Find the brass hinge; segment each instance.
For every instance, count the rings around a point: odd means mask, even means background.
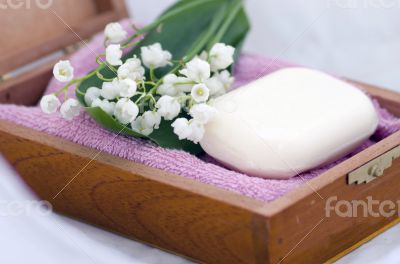
[[[368,183],[381,176],[384,174],[384,171],[392,166],[394,160],[400,157],[400,146],[399,146],[383,154],[377,158],[371,161],[357,169],[348,174],[348,185],[355,183],[356,184]]]

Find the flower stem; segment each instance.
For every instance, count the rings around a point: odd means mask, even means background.
[[[101,65],[105,62],[100,58],[103,57],[106,55],[104,53],[100,54],[96,57],[96,63],[100,65]]]
[[[145,93],[138,93],[136,94],[141,94],[141,95],[135,102],[135,104],[138,104],[140,101],[141,100],[147,96],[147,94]]]
[[[156,79],[154,71],[154,67],[152,66],[150,66],[150,76],[151,82],[155,82],[156,80]]]
[[[84,93],[78,89],[76,89],[76,92],[82,96],[85,96],[85,93]]]
[[[70,87],[75,84],[79,83],[94,76],[95,75],[102,69],[103,69],[104,65],[102,65],[95,70],[85,76],[82,77],[77,79],[72,80],[64,86],[64,87],[57,91],[55,93],[56,96],[60,95],[63,91],[64,92],[68,91],[69,87]],[[76,91],[78,91],[78,85],[76,88]],[[79,92],[81,92],[80,90]]]
[[[214,17],[208,30],[203,33],[198,39],[191,49],[189,53],[182,59],[183,64],[189,61],[201,51],[213,35],[220,25],[225,17],[225,13],[227,8],[227,4],[225,3],[218,11],[216,15]],[[162,83],[162,79],[160,79],[156,84],[149,92],[149,93],[154,94],[156,93],[157,89]],[[177,72],[184,65],[180,64],[179,64],[171,70],[168,74],[173,74]],[[198,1],[194,3],[201,2],[202,1]]]
[[[179,82],[173,83],[176,85],[193,85],[197,83],[192,81],[190,82]]]
[[[152,95],[156,94],[158,87],[162,84],[163,80],[164,79],[159,79],[161,80],[158,80],[154,87],[149,91],[149,94],[153,94]],[[181,65],[179,65],[175,66],[169,73],[166,74],[170,74],[175,73],[181,68]]]
[[[209,44],[207,50],[210,50],[214,44],[220,42],[228,29],[243,6],[243,1],[241,0],[236,0],[232,2],[231,8],[228,9],[227,16],[224,20],[223,24],[222,24],[212,40]]]
[[[174,16],[186,11],[191,8],[193,8],[205,2],[210,2],[216,0],[199,0],[195,1],[187,1],[187,3],[181,5],[181,6],[171,9],[164,14],[160,16],[157,20],[150,24],[140,29],[134,34],[130,37],[127,40],[124,44],[125,45],[130,43],[133,39],[156,28],[162,23],[166,20]]]
[[[225,17],[225,15],[227,7],[227,3],[225,3],[218,11],[216,15],[214,17],[207,31],[204,32],[199,38],[197,42],[191,49],[191,50],[188,54],[183,60],[186,62],[190,60],[195,56],[200,53],[200,52],[215,33],[215,31],[219,28]]]
[[[155,86],[157,84],[154,82],[150,81],[146,81],[142,83],[147,84],[152,86]]]
[[[129,48],[134,46],[138,44],[140,41],[139,39],[138,41],[134,41],[127,44],[125,44],[122,46],[120,47],[123,49]]]
[[[96,71],[96,76],[101,80],[107,82],[111,82],[115,79],[113,78],[106,78],[98,71]]]

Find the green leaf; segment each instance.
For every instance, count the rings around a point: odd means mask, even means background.
[[[105,128],[120,135],[125,135],[132,136],[140,138],[144,138],[146,136],[141,135],[141,134],[134,131],[128,127],[123,125],[116,120],[101,109],[102,108],[96,107],[85,107],[86,110],[96,122],[100,124]]]
[[[160,129],[156,130],[149,136],[145,136],[133,130],[128,126],[124,126],[112,117],[106,113],[99,107],[86,107],[86,110],[96,122],[100,124],[105,128],[119,135],[133,136],[139,138],[145,138],[149,139],[158,145],[167,148],[180,149],[184,150],[193,154],[198,154],[202,152],[201,147],[197,144],[193,144],[193,142],[186,140],[176,140],[176,136],[172,130],[168,129],[171,125],[171,121],[165,121],[160,125]]]
[[[237,9],[237,4],[242,4],[242,0],[181,0],[167,10],[160,16],[160,20],[151,25],[151,29],[146,35],[123,59],[124,61],[129,58],[135,55],[140,56],[140,48],[158,42],[162,44],[163,48],[171,52],[175,60],[184,58],[188,54],[197,46],[202,50],[207,48],[207,45],[214,41],[220,41],[237,48],[236,58],[239,54],[243,42],[250,27],[246,14],[242,6]],[[177,149],[187,151],[193,154],[198,154],[203,151],[199,145],[187,140],[181,140],[174,134],[171,125],[171,121],[162,121],[159,129],[154,131],[150,136],[144,136],[132,130],[129,126],[125,128],[116,120],[107,114],[99,108],[86,107],[87,112],[100,124],[111,131],[125,135],[149,139],[161,147]],[[103,83],[96,75],[80,83],[76,95],[81,104],[85,105],[83,95],[90,86],[101,87]],[[106,67],[99,72],[106,78],[115,78],[117,74]],[[156,70],[156,76],[162,76],[172,70],[171,66]],[[221,40],[214,39],[221,33]],[[220,29],[226,27],[222,34]],[[232,14],[232,10],[239,11]],[[186,117],[185,113],[179,117]]]
[[[149,135],[149,139],[150,139],[161,147],[175,149],[181,149],[196,155],[202,153],[203,151],[199,144],[195,144],[188,140],[179,140],[171,128],[172,121],[164,121],[160,124],[160,128],[156,130],[151,134]]]

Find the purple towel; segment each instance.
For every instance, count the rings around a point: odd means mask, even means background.
[[[271,201],[276,199],[307,181],[319,175],[345,159],[343,159],[319,169],[314,170],[288,180],[272,180],[253,177],[224,168],[207,156],[198,158],[182,151],[163,149],[143,140],[118,136],[99,127],[85,112],[71,122],[62,119],[58,114],[50,115],[43,114],[39,107],[29,107],[10,105],[0,105],[0,118],[80,144],[100,150],[130,160],[209,184],[263,201]],[[235,75],[236,79],[235,88],[261,76],[291,65],[282,62],[251,55],[243,55],[239,60]],[[81,76],[96,66],[94,59],[97,54],[103,51],[102,42],[103,35],[99,34],[85,47],[72,56],[71,62],[75,69],[75,76]],[[375,102],[380,118],[379,128],[373,137],[362,145],[359,149],[347,157],[351,156],[393,133],[400,130],[400,120],[383,109]],[[49,84],[48,92],[58,89],[61,85],[53,79]]]

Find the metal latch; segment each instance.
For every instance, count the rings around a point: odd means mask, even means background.
[[[357,184],[368,183],[377,178],[383,175],[385,170],[391,167],[394,160],[400,157],[400,146],[399,146],[383,154],[377,158],[371,161],[350,173],[348,175],[348,185],[355,183]]]

